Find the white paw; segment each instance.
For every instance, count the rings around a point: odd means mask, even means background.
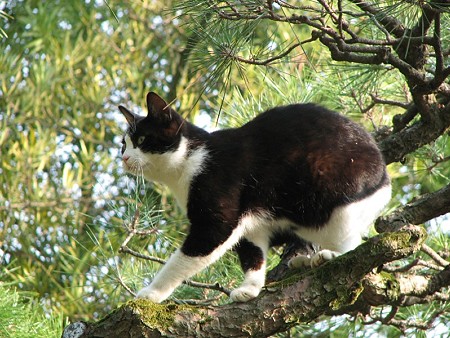
[[[310,267],[311,265],[311,257],[306,255],[299,255],[290,259],[288,263],[288,267],[292,269],[300,268],[305,267]]]
[[[240,287],[235,289],[231,292],[230,297],[233,302],[246,302],[257,297],[260,292],[260,288],[253,286],[242,286]]]
[[[334,251],[326,250],[321,250],[312,256],[311,259],[310,263],[313,268],[321,265],[326,262],[331,260],[339,255],[339,253]]]
[[[137,293],[136,298],[140,298],[147,299],[155,303],[160,303],[168,297],[168,296],[161,292],[152,288],[151,285],[142,289]]]

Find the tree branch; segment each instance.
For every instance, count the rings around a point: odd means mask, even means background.
[[[450,102],[443,109],[436,106],[431,107],[438,111],[432,115],[436,117],[431,121],[427,122],[423,121],[419,121],[411,126],[396,133],[394,133],[379,142],[379,146],[383,153],[386,163],[390,163],[404,160],[404,156],[418,149],[427,144],[431,143],[444,133],[450,126]]]
[[[258,298],[246,303],[234,303],[222,306],[182,306],[171,303],[165,304],[153,304],[145,300],[138,300],[127,303],[99,322],[87,324],[80,337],[158,337],[162,336],[173,337],[179,336],[188,337],[229,337],[233,336],[266,337],[277,332],[282,332],[302,322],[308,322],[322,315],[334,313],[355,303],[364,290],[361,280],[376,267],[391,261],[406,257],[419,250],[425,238],[425,231],[418,227],[409,227],[395,233],[386,233],[372,238],[354,250],[331,261],[318,268],[299,274],[292,272],[290,276],[281,281],[269,284]],[[70,331],[71,325],[65,330]]]
[[[384,27],[386,31],[392,34],[398,38],[404,37],[405,33],[405,28],[401,22],[393,17],[389,15],[380,9],[377,8],[365,1],[357,0],[349,0],[357,6],[364,12],[371,14],[373,19],[380,23]]]
[[[387,216],[381,217],[375,222],[375,228],[378,232],[395,231],[401,228],[406,224],[413,224],[418,225],[432,219],[450,212],[450,185],[448,185],[443,188],[435,192],[423,195],[414,201],[404,206],[399,208],[395,211]]]

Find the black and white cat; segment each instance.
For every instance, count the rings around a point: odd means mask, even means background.
[[[145,118],[119,106],[130,127],[123,139],[122,158],[126,170],[135,175],[142,175],[148,180],[162,182],[170,188],[180,205],[187,213],[190,223],[190,230],[181,248],[176,251],[158,273],[150,285],[140,290],[137,296],[159,303],[169,297],[177,286],[221,257],[227,250],[234,248],[238,253],[245,276],[243,283],[230,294],[233,301],[247,301],[257,296],[265,282],[266,255],[272,240],[279,234],[293,234],[319,245],[322,249],[311,257],[297,256],[290,261],[290,266],[296,267],[308,265],[314,267],[358,246],[362,237],[391,198],[391,185],[382,156],[373,139],[365,130],[345,117],[314,104],[298,104],[279,107],[266,111],[240,128],[223,130],[210,133],[186,121],[155,93],[151,92],[147,95],[148,114]]]

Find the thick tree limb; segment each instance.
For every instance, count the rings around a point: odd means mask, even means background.
[[[384,12],[383,10],[372,5],[373,2],[364,1],[358,0],[349,0],[361,9],[364,13],[368,13],[383,26],[386,32],[388,32],[398,38],[404,37],[405,33],[405,28],[401,22],[394,17]]]
[[[432,107],[438,112],[432,114],[434,119],[426,122],[421,120],[411,126],[389,136],[380,142],[379,145],[385,158],[386,163],[390,163],[404,160],[404,156],[418,149],[427,144],[431,143],[444,133],[450,126],[450,102],[445,107],[440,109],[436,106]]]
[[[378,232],[395,231],[401,228],[406,224],[421,224],[427,221],[450,212],[450,185],[448,185],[443,188],[435,192],[423,195],[412,202],[398,209],[392,213],[384,217],[380,217],[375,223],[375,227]]]
[[[357,303],[359,297],[366,291],[362,281],[373,269],[388,262],[408,256],[419,250],[425,238],[425,232],[422,228],[410,226],[394,233],[386,233],[372,238],[354,250],[318,268],[299,274],[293,273],[282,281],[270,283],[258,298],[247,303],[235,303],[223,306],[183,306],[172,304],[153,304],[144,300],[130,301],[97,323],[87,323],[82,334],[73,337],[158,337],[163,336],[174,337],[178,336],[189,337],[231,337],[236,336],[263,337],[286,330],[302,322],[308,322],[326,314],[331,314]]]

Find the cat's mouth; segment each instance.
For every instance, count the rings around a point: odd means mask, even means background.
[[[144,169],[147,166],[143,163],[138,162],[140,161],[126,161],[128,162],[122,161],[124,169],[128,172],[135,175],[138,175],[143,173]]]

